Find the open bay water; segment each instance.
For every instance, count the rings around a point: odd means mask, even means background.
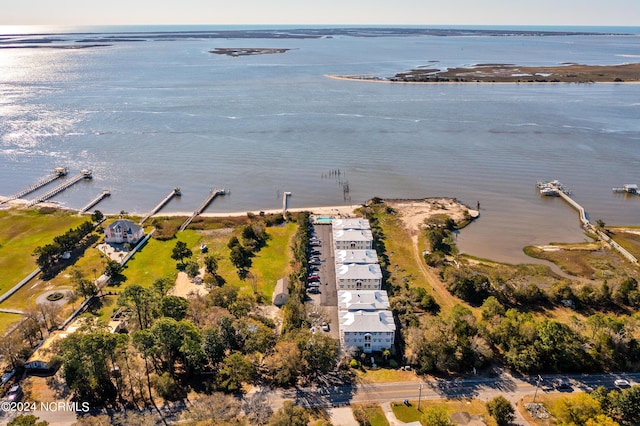
[[[215,199],[208,212],[227,212],[279,208],[283,191],[292,191],[291,207],[347,204],[341,183],[348,182],[350,203],[356,205],[376,195],[385,198],[456,197],[473,208],[481,202],[481,218],[459,234],[458,243],[463,252],[513,262],[528,260],[522,253],[523,245],[584,240],[576,213],[560,199],[541,198],[534,187],[535,181],[558,179],[571,188],[592,219],[602,219],[609,224],[640,225],[640,198],[613,194],[610,187],[640,182],[640,84],[461,84],[415,85],[346,81],[327,78],[326,74],[369,74],[388,76],[420,66],[448,67],[488,63],[508,63],[520,65],[556,65],[566,62],[590,64],[614,64],[640,61],[640,37],[630,35],[474,37],[360,37],[338,36],[315,39],[239,39],[165,38],[115,42],[111,46],[82,49],[0,49],[0,193],[7,196],[27,186],[60,165],[69,166],[71,176],[84,167],[94,170],[93,182],[80,182],[53,199],[70,208],[80,208],[105,188],[113,195],[97,207],[104,212],[147,213],[174,187],[181,187],[183,196],[170,202],[164,211],[194,211],[212,187],[230,188],[231,195]],[[234,57],[208,53],[216,47],[291,48],[287,53]],[[341,170],[340,179],[326,175],[333,170]]]

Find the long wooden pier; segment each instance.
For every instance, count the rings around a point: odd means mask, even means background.
[[[27,208],[47,200],[58,194],[83,179],[92,179],[92,170],[84,169],[77,175],[64,182],[46,193],[39,196],[27,203]]]
[[[219,195],[225,195],[226,192],[225,189],[221,189],[215,188],[217,189],[213,189],[207,197],[198,208],[182,225],[179,229],[179,231],[184,231],[193,220],[196,217],[201,214],[212,201]]]
[[[594,233],[600,240],[605,242],[618,251],[632,263],[636,264],[638,263],[638,259],[603,232],[598,229],[590,223],[588,216],[584,208],[561,189],[559,185],[552,183],[549,186],[557,190],[557,195],[562,198],[579,212],[580,220],[585,231]]]
[[[79,214],[82,214],[86,212],[101,201],[106,197],[110,196],[111,194],[109,190],[104,190],[104,191],[92,200],[81,209],[80,208]]]
[[[155,214],[162,208],[175,196],[180,196],[181,192],[180,188],[174,188],[155,208],[144,217],[142,219],[139,223],[142,224],[148,219]]]
[[[24,189],[10,196],[6,199],[0,202],[0,204],[13,200],[21,198],[29,194],[57,179],[67,175],[68,171],[67,167],[57,167],[53,173],[39,180],[35,183]]]

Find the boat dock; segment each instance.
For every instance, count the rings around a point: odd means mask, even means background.
[[[29,194],[57,179],[67,175],[68,171],[67,167],[57,167],[53,173],[37,181],[37,182],[30,186],[10,196],[6,199],[0,202],[0,204],[13,200],[21,198]]]
[[[82,208],[79,212],[79,214],[82,214],[86,212],[101,201],[106,197],[110,196],[111,194],[109,190],[105,190],[95,198],[92,200]]]
[[[77,175],[64,182],[46,193],[39,196],[27,203],[27,208],[47,200],[58,194],[81,180],[86,179],[92,179],[92,170],[84,169]]]
[[[162,208],[175,196],[181,196],[181,192],[180,188],[174,188],[156,207],[143,218],[141,220],[139,223],[142,225],[145,221],[155,214]]]
[[[619,252],[632,263],[637,264],[638,262],[637,258],[613,240],[606,234],[590,223],[587,213],[583,207],[569,196],[565,191],[561,189],[561,184],[556,184],[557,180],[547,184],[549,188],[556,191],[556,195],[562,198],[579,212],[580,220],[585,231],[593,233],[602,241],[607,243]]]
[[[625,193],[637,195],[640,195],[639,189],[637,184],[626,184],[622,187],[615,187],[611,190],[615,193]]]
[[[571,195],[571,191],[565,186],[557,180],[551,181],[539,181],[535,184],[541,195],[548,196],[559,196],[561,192],[567,195]]]
[[[179,229],[179,231],[184,231],[193,220],[196,217],[201,214],[214,199],[219,195],[225,195],[226,192],[225,189],[221,189],[215,188],[217,189],[213,189],[207,197],[198,208],[182,225]]]

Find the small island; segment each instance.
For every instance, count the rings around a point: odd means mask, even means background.
[[[512,64],[479,64],[469,67],[462,67],[442,69],[434,68],[432,64],[427,68],[417,68],[396,74],[392,77],[385,78],[369,75],[363,75],[341,76],[332,75],[328,77],[351,80],[408,83],[478,83],[482,82],[497,83],[566,83],[627,82],[640,82],[640,63],[635,63],[615,65],[587,65],[572,63],[566,63],[556,66],[519,66]]]
[[[210,53],[225,55],[236,57],[241,56],[249,56],[254,55],[271,54],[284,53],[292,49],[284,48],[217,48],[214,50],[210,51]]]

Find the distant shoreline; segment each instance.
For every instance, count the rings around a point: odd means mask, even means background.
[[[640,63],[630,63],[614,65],[587,65],[570,63],[554,66],[519,66],[511,64],[478,64],[474,66],[463,68],[448,68],[443,70],[432,68],[415,68],[409,71],[399,72],[392,77],[379,77],[368,74],[347,75],[325,74],[329,78],[352,81],[411,84],[480,84],[484,83],[497,84],[548,84],[571,83],[583,84],[600,83],[623,84],[640,84]]]

